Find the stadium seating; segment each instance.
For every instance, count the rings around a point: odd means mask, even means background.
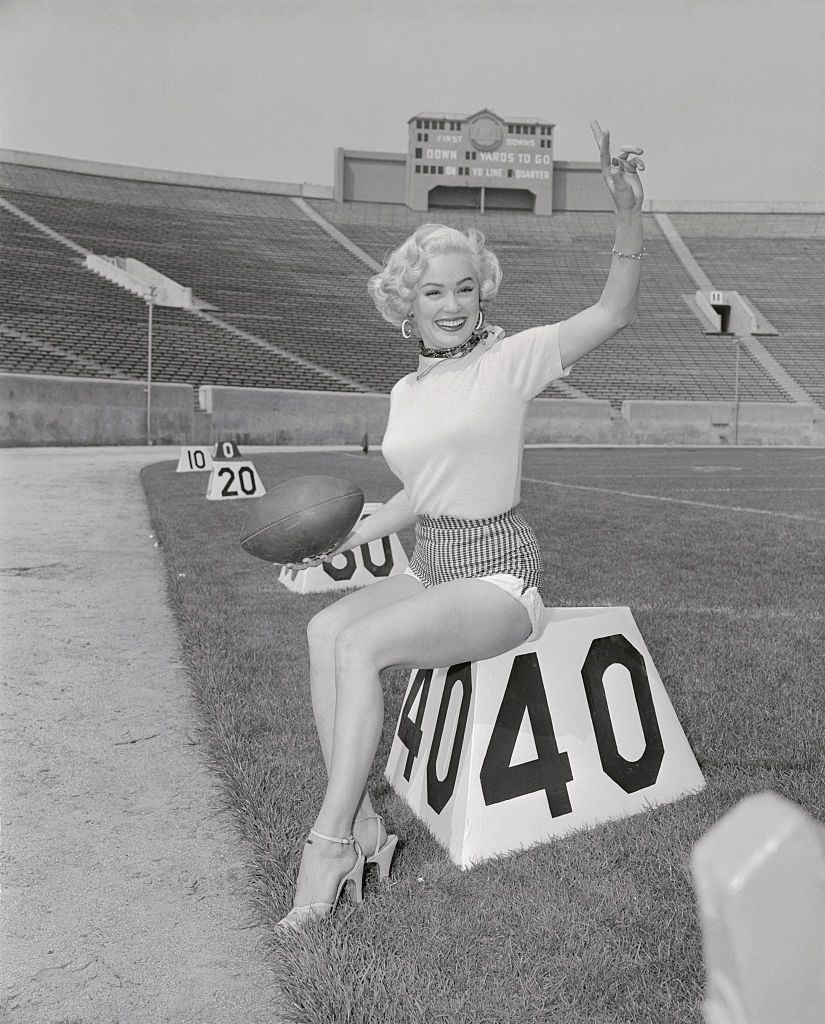
[[[379,262],[396,242],[421,222],[436,219],[461,227],[480,223],[505,272],[502,287],[491,311],[491,317],[511,333],[536,323],[566,318],[599,298],[609,264],[612,241],[612,215],[601,213],[559,213],[550,218],[535,218],[519,214],[490,213],[482,217],[442,210],[421,214],[397,210],[393,224],[377,204],[337,204],[327,201],[312,201],[315,208]],[[705,334],[681,296],[694,293],[695,285],[670,248],[652,217],[645,217],[648,257],[645,265],[638,320],[605,346],[576,364],[567,381],[590,397],[608,399],[616,406],[624,399],[732,400],[735,374],[735,348],[730,339]],[[741,398],[756,401],[788,401],[787,397],[755,362],[742,354],[740,366]]]
[[[4,286],[0,300],[0,323],[4,328],[0,362],[2,371],[134,379],[146,377],[148,322],[146,303],[83,269],[81,257],[7,211],[0,208],[1,252]],[[155,308],[153,319],[153,379],[160,381],[269,387],[297,387],[315,389],[356,390],[205,321],[179,309]],[[109,255],[129,254],[163,268],[173,277],[177,270],[176,260],[163,260],[161,217],[126,216],[126,208],[107,204],[86,212],[81,201],[27,195],[26,212],[89,249]],[[191,248],[191,231],[188,245],[177,239],[165,245],[170,248]],[[5,196],[11,202],[20,197],[6,189]]]
[[[152,377],[159,381],[384,393],[417,362],[414,349],[374,311],[365,290],[370,268],[336,242],[287,197],[128,181],[1,164],[4,197],[13,205],[85,250],[108,256],[133,256],[186,286],[215,308],[209,319],[180,309],[155,309]],[[5,285],[0,301],[2,371],[139,379],[146,373],[146,303],[84,271],[80,254],[3,209],[0,249]],[[437,220],[456,225],[480,224],[500,259],[506,276],[489,316],[511,333],[536,323],[563,319],[597,299],[610,263],[611,215],[566,212],[545,219],[517,213],[474,214],[442,209],[422,215],[393,205],[312,200],[312,207],[376,261],[422,221]],[[623,399],[732,400],[736,349],[729,337],[706,335],[683,298],[696,288],[650,215],[645,222],[648,250],[637,322],[575,366],[567,382],[584,395],[620,405]],[[792,230],[797,218],[777,237],[774,215],[759,215],[746,222],[727,215],[674,215],[674,221],[716,286],[736,289],[751,298],[780,331],[779,338],[762,340],[782,365],[822,403],[825,399],[821,330],[822,232]],[[785,402],[791,399],[746,351],[741,352],[740,396],[743,400]],[[564,398],[564,390],[552,386],[546,394]]]
[[[761,342],[819,405],[825,406],[825,236],[825,218],[821,215],[673,214],[672,221],[713,282],[748,296],[780,333],[774,337],[762,337]]]

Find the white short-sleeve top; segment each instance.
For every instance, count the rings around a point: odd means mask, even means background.
[[[452,359],[419,357],[419,370],[400,379],[392,388],[388,422],[381,450],[390,469],[401,480],[415,514],[479,519],[501,514],[518,504],[520,496],[524,427],[528,402],[554,380],[570,373],[562,366],[558,340],[559,324],[531,328],[506,338],[501,328],[487,328],[482,341],[468,355]]]

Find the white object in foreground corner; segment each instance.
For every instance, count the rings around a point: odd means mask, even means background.
[[[706,1024],[821,1024],[825,1019],[825,828],[796,805],[771,791],[744,798],[695,844],[690,862],[702,920],[706,984],[703,1011]]]
[[[237,462],[214,462],[209,477],[206,496],[208,500],[228,500],[263,496],[266,492],[264,486],[252,461],[239,461]]]
[[[543,635],[493,659],[443,668],[412,671],[385,772],[392,786],[447,849],[453,861],[464,868],[489,858],[605,821],[632,815],[700,790],[705,782],[676,714],[629,608],[547,608]]]
[[[378,580],[403,573],[409,561],[398,537],[395,533],[362,545],[331,560],[305,570],[290,570],[285,566],[280,569],[279,582],[292,592],[301,594],[341,590],[368,585]],[[381,508],[384,503],[372,502],[364,505],[359,522]]]

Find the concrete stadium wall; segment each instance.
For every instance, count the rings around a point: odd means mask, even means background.
[[[189,385],[158,383],[152,385],[152,438],[154,443],[211,445],[219,439],[234,439],[240,444],[280,445],[299,444],[360,444],[366,433],[371,445],[381,444],[389,408],[389,395],[203,385],[198,392],[200,411],[195,411],[193,390]],[[0,373],[0,446],[73,445],[134,445],[146,443],[146,389],[141,382]],[[530,403],[525,429],[526,443],[615,444],[675,444],[730,445],[734,444],[736,411],[732,402],[625,401],[619,414],[607,401],[541,398]],[[825,445],[825,412],[814,404],[741,402],[738,410],[738,443],[748,445]]]
[[[812,403],[741,402],[737,413],[734,403],[675,401],[625,401],[622,405],[622,420],[630,443],[675,444],[733,444],[736,436],[736,443],[752,445],[825,444],[825,412]]]
[[[334,197],[336,201],[366,201],[404,205],[406,193],[406,155],[402,153],[363,152],[337,148],[335,155]]]
[[[138,167],[4,149],[0,148],[0,162],[63,171],[135,181],[266,194],[327,199],[333,198],[333,188],[329,186],[280,182]]]
[[[212,436],[208,440],[231,439],[248,444],[359,444],[365,433],[369,433],[370,443],[378,443],[383,436],[389,409],[389,395],[216,386],[209,385],[199,388],[199,401],[202,412],[208,414]]]
[[[604,400],[555,399],[537,398],[530,403],[525,424],[525,443],[550,443],[555,442],[576,444],[616,443],[614,421],[612,420],[610,403]]]
[[[146,443],[146,383],[57,376],[0,373],[0,446],[73,445],[133,445]],[[192,443],[194,416],[194,396],[192,387],[184,384],[157,383],[152,385],[151,420],[153,442],[167,444]]]
[[[200,387],[200,409],[210,417],[211,435],[208,440],[233,439],[242,444],[359,444],[366,432],[372,445],[382,441],[389,411],[389,395],[359,394],[210,386]],[[610,404],[606,401],[592,401],[537,399],[529,407],[525,431],[526,442],[532,443],[560,439],[571,442],[593,443],[612,440]]]
[[[553,211],[591,211],[612,212],[614,207],[604,183],[599,163],[564,161],[555,161],[553,167]]]

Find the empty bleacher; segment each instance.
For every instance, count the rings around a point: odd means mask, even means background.
[[[672,221],[715,286],[738,291],[750,298],[779,332],[776,337],[764,336],[760,341],[821,406],[825,407],[825,215],[759,215],[733,214],[673,214]]]
[[[0,322],[6,329],[0,349],[1,371],[144,379],[147,372],[148,319],[146,302],[86,271],[80,256],[7,211],[0,208],[0,256],[3,286],[0,298]],[[156,307],[153,316],[152,362],[154,380],[179,383],[345,390],[358,390],[179,309]],[[27,213],[89,249],[111,255],[130,254],[174,276],[177,261],[163,258],[163,245],[174,252],[182,243],[163,239],[169,228],[168,219],[157,216],[158,210],[132,218],[125,207],[104,204],[112,215],[107,224],[97,203],[90,210],[77,200],[27,194],[22,196],[6,189],[4,195],[11,203],[20,198]],[[76,357],[74,363],[65,359],[65,351]]]
[[[3,196],[16,207],[83,248],[102,255],[135,257],[184,285],[215,308],[210,319],[183,310],[155,308],[152,377],[159,381],[384,393],[416,364],[416,348],[376,314],[365,291],[370,268],[331,238],[287,197],[128,181],[2,165]],[[142,378],[146,370],[146,304],[84,270],[81,255],[5,210],[0,210],[0,251],[4,284],[0,301],[0,369],[10,372]],[[378,262],[418,224],[428,220],[481,226],[502,263],[505,277],[489,317],[511,333],[533,324],[566,318],[598,298],[610,263],[613,217],[603,213],[560,213],[549,218],[499,212],[482,215],[441,210],[419,215],[396,205],[312,200],[312,207]],[[733,400],[736,351],[730,337],[706,335],[683,299],[696,288],[651,216],[645,216],[647,247],[638,321],[575,365],[567,381],[581,393],[619,405],[625,399]],[[789,230],[776,237],[774,215],[758,215],[750,225],[723,215],[674,215],[673,221],[716,286],[734,288],[752,299],[780,332],[779,338],[762,340],[782,365],[822,403],[822,298],[812,276],[823,260],[822,217],[801,238]],[[789,396],[747,352],[741,351],[740,399],[787,403]],[[565,393],[552,387],[546,394],[560,398]]]
[[[512,333],[533,324],[564,319],[597,300],[609,269],[613,239],[613,216],[605,213],[562,213],[549,218],[493,213],[482,216],[438,210],[423,215],[375,204],[343,204],[314,200],[312,205],[378,262],[383,261],[388,251],[419,224],[434,218],[458,227],[480,226],[500,260],[504,273],[501,289],[490,311],[490,318]],[[733,400],[736,354],[731,338],[707,336],[681,296],[695,292],[695,286],[650,215],[645,217],[647,253],[637,321],[595,352],[576,363],[567,381],[591,397],[608,399],[616,406],[624,399]],[[788,401],[788,397],[757,363],[743,352],[740,357],[740,397],[753,401]]]

